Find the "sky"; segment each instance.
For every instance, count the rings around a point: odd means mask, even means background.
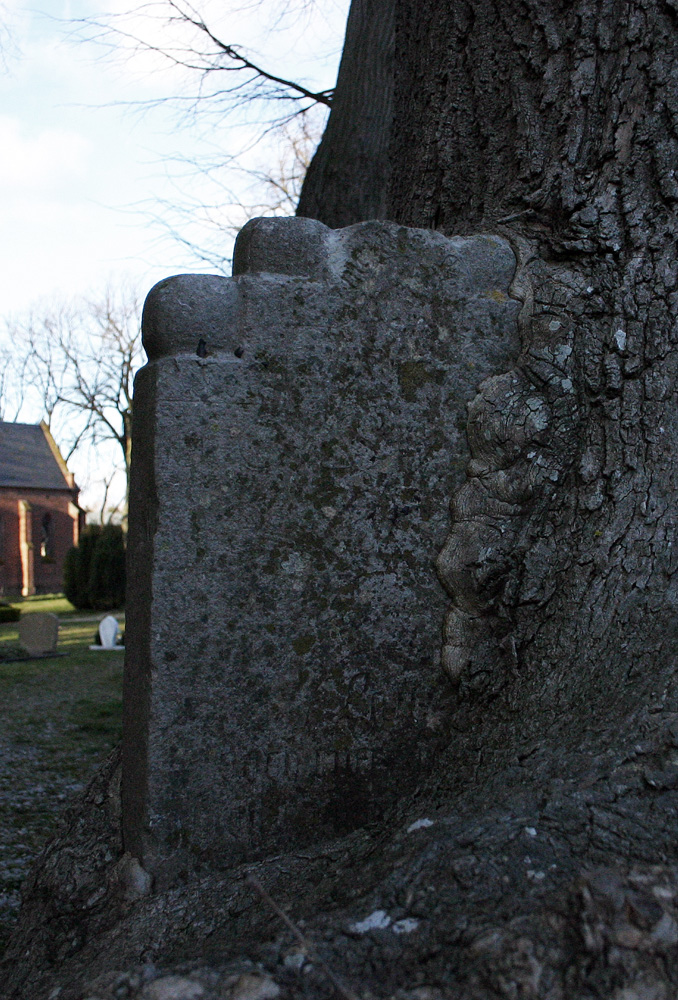
[[[114,26],[178,53],[189,36],[168,26],[164,0],[0,0],[0,230],[0,343],[10,321],[51,304],[79,296],[96,297],[106,285],[129,283],[144,293],[160,278],[187,271],[216,270],[185,242],[212,249],[211,258],[230,255],[232,232],[215,232],[210,219],[231,227],[244,224],[255,203],[267,199],[248,174],[237,172],[238,164],[261,173],[277,161],[281,139],[273,137],[250,149],[267,111],[249,105],[229,109],[203,101],[196,115],[185,114],[197,86],[197,76],[175,68],[157,54],[133,52],[120,38],[104,37],[85,22],[114,16]],[[221,38],[253,51],[270,70],[322,89],[335,82],[349,0],[192,0],[194,7]],[[75,467],[76,479],[94,491],[97,471],[83,453],[82,468]],[[199,172],[193,164],[209,161],[233,165],[215,176]],[[28,401],[19,419],[36,423],[42,416],[36,403]],[[164,98],[180,95],[179,107]]]

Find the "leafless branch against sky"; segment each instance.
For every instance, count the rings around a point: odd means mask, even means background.
[[[257,0],[244,6],[235,3],[228,7],[229,19],[223,20],[224,4],[217,9],[209,0],[153,0],[126,12],[71,21],[71,33],[84,42],[103,46],[112,58],[123,58],[136,66],[156,64],[169,72],[167,91],[154,98],[132,102],[141,112],[162,104],[175,110],[179,123],[189,124],[196,136],[192,153],[166,157],[159,166],[173,187],[172,201],[165,196],[145,208],[162,235],[190,250],[198,259],[221,270],[228,270],[232,237],[252,215],[293,214],[307,167],[322,134],[334,88],[303,76],[303,67],[294,62],[294,35],[302,39],[317,0]],[[261,27],[261,53],[237,41],[238,31],[252,30],[247,19],[255,14]],[[336,32],[334,57],[325,68],[325,76],[333,81],[342,34]],[[201,222],[202,235],[196,236],[197,219]],[[285,59],[278,50],[291,46]]]

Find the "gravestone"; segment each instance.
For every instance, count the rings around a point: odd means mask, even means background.
[[[335,231],[309,219],[268,220],[249,222],[236,242],[233,279],[188,274],[156,284],[145,304],[143,327],[148,363],[136,377],[129,528],[123,759],[123,825],[125,844],[162,886],[201,866],[217,868],[338,833],[379,818],[398,796],[414,789],[445,737],[450,695],[438,663],[446,599],[432,566],[448,532],[448,502],[464,475],[466,406],[481,379],[509,367],[519,348],[516,320],[519,304],[508,295],[516,261],[508,243],[494,236],[449,239],[433,232],[374,222]]]
[[[117,645],[117,641],[119,634],[119,628],[117,620],[114,616],[108,615],[102,619],[98,628],[99,644],[89,646],[91,650],[124,650],[124,646]]]
[[[48,655],[56,652],[58,636],[59,620],[55,614],[44,612],[35,612],[21,615],[18,628],[20,644],[25,648],[29,655],[34,656]]]

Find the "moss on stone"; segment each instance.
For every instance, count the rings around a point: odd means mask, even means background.
[[[306,655],[316,643],[316,637],[310,634],[305,634],[293,639],[292,646],[297,655]]]
[[[409,402],[415,402],[418,391],[428,383],[433,382],[439,385],[443,383],[446,374],[445,370],[432,368],[422,361],[409,361],[398,364],[398,379],[402,395]]]

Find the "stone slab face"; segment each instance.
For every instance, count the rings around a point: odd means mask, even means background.
[[[150,360],[136,378],[129,532],[123,768],[123,821],[125,845],[163,885],[200,866],[224,868],[240,861],[341,833],[373,820],[420,781],[444,735],[449,693],[438,664],[446,598],[432,565],[448,531],[448,502],[464,475],[466,406],[481,379],[509,367],[519,348],[516,325],[519,304],[507,295],[516,262],[507,242],[492,236],[452,239],[387,223],[365,223],[335,232],[310,219],[253,220],[237,239],[233,279],[193,275],[171,278],[154,287],[144,307],[144,341]]]
[[[24,647],[31,656],[36,656],[56,652],[57,648],[59,621],[57,616],[51,613],[43,612],[34,612],[21,616],[18,627],[20,644]]]

